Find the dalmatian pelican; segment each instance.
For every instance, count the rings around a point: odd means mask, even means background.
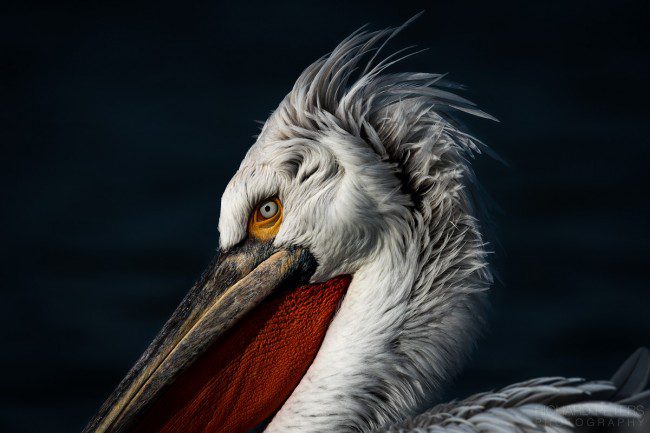
[[[515,433],[572,431],[578,417],[591,416],[634,420],[639,417],[637,405],[649,399],[645,389],[650,363],[647,350],[639,349],[609,382],[556,377],[535,379],[444,405],[437,401],[446,383],[458,373],[481,327],[487,290],[492,282],[486,246],[475,211],[471,158],[485,148],[451,118],[457,112],[489,118],[472,103],[456,95],[440,74],[386,72],[404,53],[380,57],[380,50],[402,27],[371,32],[360,29],[306,69],[267,121],[222,195],[219,224],[219,254],[178,307],[161,331],[83,431],[88,432],[358,432]]]

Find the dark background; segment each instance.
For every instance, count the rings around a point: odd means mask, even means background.
[[[392,48],[413,44],[430,49],[395,69],[449,73],[450,79],[469,85],[465,95],[501,120],[501,124],[463,118],[468,127],[508,161],[508,167],[486,156],[476,160],[477,176],[501,210],[494,213],[494,264],[502,280],[493,288],[490,326],[469,366],[449,394],[455,397],[537,375],[574,375],[606,379],[633,349],[650,343],[648,165],[649,161],[648,92],[648,9],[642,2],[420,2],[394,1],[287,3],[258,2],[150,4],[131,2],[22,2],[4,6],[0,23],[1,64],[2,230],[2,322],[0,430],[23,432],[78,432],[149,342],[213,254],[218,242],[217,226],[219,197],[259,127],[252,121],[264,119],[288,91],[303,68],[365,22],[376,28],[399,24],[423,8],[427,12],[399,37]]]

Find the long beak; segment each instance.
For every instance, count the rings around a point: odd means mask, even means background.
[[[83,433],[116,432],[125,432],[134,425],[143,413],[159,395],[167,387],[195,360],[240,319],[280,286],[287,282],[302,284],[312,275],[315,268],[315,260],[307,250],[301,248],[275,249],[270,243],[248,240],[226,253],[222,253],[210,266],[199,281],[190,291],[143,355],[106,401],[97,414],[85,428]]]

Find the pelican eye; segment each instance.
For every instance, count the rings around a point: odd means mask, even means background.
[[[263,201],[255,210],[251,216],[248,228],[249,235],[260,240],[267,240],[272,238],[278,233],[282,220],[282,211],[283,209],[281,201],[277,198],[272,198]]]
[[[260,206],[259,209],[260,215],[266,219],[267,219],[271,218],[276,215],[279,209],[279,208],[278,204],[274,201],[267,201]]]

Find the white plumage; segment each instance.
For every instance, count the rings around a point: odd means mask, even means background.
[[[483,146],[457,126],[448,114],[459,111],[490,118],[470,102],[450,92],[453,87],[436,74],[385,72],[396,59],[395,55],[378,62],[380,49],[399,29],[356,33],[344,40],[334,51],[308,67],[268,120],[223,195],[219,225],[221,249],[227,250],[245,238],[248,216],[259,201],[277,194],[284,204],[284,221],[273,243],[279,247],[294,245],[307,247],[319,262],[312,281],[323,281],[341,274],[354,275],[349,290],[330,326],[319,353],[303,379],[267,427],[268,432],[313,432],[374,431],[414,416],[434,404],[444,384],[457,373],[472,346],[481,322],[485,293],[491,283],[486,249],[475,214],[471,186],[474,177],[469,161]],[[615,385],[554,378],[514,385],[494,394],[482,394],[456,404],[439,406],[412,420],[390,428],[390,432],[529,432],[541,427],[552,433],[571,430],[569,413],[547,409],[555,398],[571,396],[574,402],[615,392]],[[603,414],[615,406],[600,404],[589,408]],[[618,415],[634,416],[629,410]]]

